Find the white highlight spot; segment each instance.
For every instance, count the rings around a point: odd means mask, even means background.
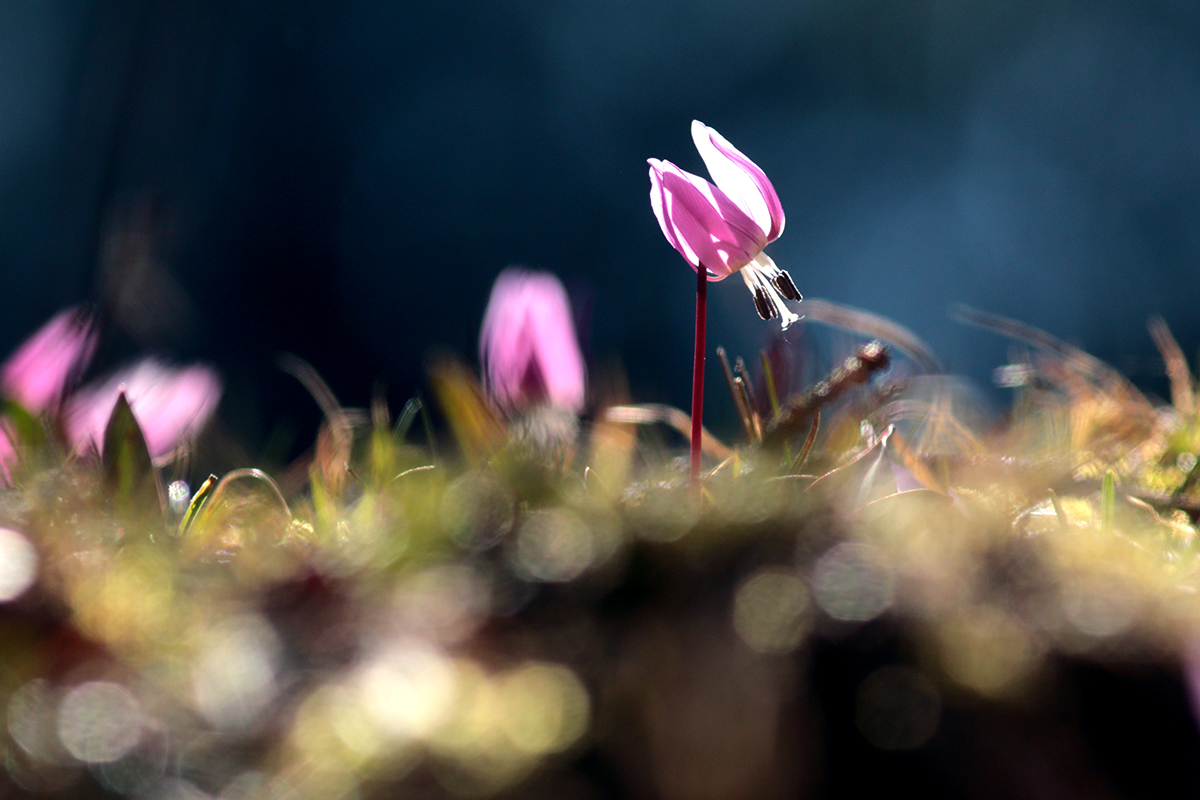
[[[359,683],[361,702],[370,717],[385,733],[401,741],[427,738],[446,720],[457,695],[457,688],[453,666],[438,650],[418,641],[398,644],[381,653],[364,667]]]
[[[198,710],[216,727],[227,730],[240,730],[250,726],[276,694],[276,675],[280,658],[281,645],[275,631],[265,619],[255,615],[243,615],[226,620],[206,634],[201,650],[201,654],[193,669],[193,691]]]
[[[10,601],[20,596],[33,584],[37,573],[37,554],[33,546],[22,534],[8,528],[0,528],[0,602]]]
[[[191,495],[190,488],[187,482],[183,480],[177,480],[170,483],[167,489],[168,503],[171,510],[175,516],[182,517],[189,507]]]

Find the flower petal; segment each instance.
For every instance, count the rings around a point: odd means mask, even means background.
[[[586,373],[583,357],[578,345],[568,296],[560,281],[551,274],[510,268],[501,273],[494,285],[481,328],[480,354],[485,376],[485,391],[496,406],[505,411],[523,410],[546,401],[579,414],[585,401]]]
[[[167,455],[186,437],[192,435],[202,427],[215,409],[221,393],[221,382],[214,371],[205,366],[194,366],[184,369],[171,368],[153,359],[146,359],[115,375],[102,385],[83,388],[70,398],[66,413],[66,425],[68,437],[76,449],[82,450],[91,445],[101,447],[105,428],[120,393],[124,392],[135,417],[142,428],[151,457],[157,458]]]
[[[764,245],[778,238],[783,231],[785,219],[780,201],[772,185],[761,168],[734,147],[716,131],[700,122],[693,120],[691,130],[694,142],[716,185],[758,225],[764,237]]]
[[[59,313],[22,344],[9,358],[0,370],[0,386],[4,393],[32,412],[38,413],[57,403],[61,398],[67,386],[83,369],[91,357],[96,345],[96,333],[91,315],[80,306]]]
[[[662,181],[662,176],[669,162],[663,162],[656,159],[647,159],[650,166],[649,176],[651,181],[650,198],[653,211],[665,238],[691,264],[694,269],[698,267],[700,262],[696,253],[687,248],[685,244],[680,240],[674,225],[668,217],[666,211],[668,204]]]
[[[719,189],[704,179],[681,170],[670,162],[650,159],[651,204],[666,238],[694,268],[702,263],[712,274],[711,279],[721,279],[738,270],[759,253],[766,242],[756,223]]]

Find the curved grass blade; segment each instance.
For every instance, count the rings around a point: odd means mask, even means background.
[[[903,326],[886,318],[864,310],[821,299],[809,298],[804,301],[804,309],[806,318],[856,332],[872,338],[883,339],[908,355],[927,372],[940,373],[943,369],[932,351],[920,338]]]
[[[396,442],[404,442],[407,438],[408,433],[417,415],[422,410],[422,403],[419,396],[414,396],[408,400],[402,410],[396,425],[393,431],[393,437]]]
[[[1182,350],[1161,316],[1152,316],[1148,323],[1149,331],[1163,358],[1170,385],[1172,405],[1182,418],[1191,420],[1195,415],[1195,398],[1193,388],[1193,378]]]
[[[202,507],[211,499],[218,481],[216,474],[210,474],[194,494],[179,526],[179,534],[184,535],[190,529]]]
[[[1124,397],[1138,399],[1142,404],[1146,402],[1140,391],[1121,373],[1104,362],[1079,348],[1064,342],[1051,334],[1026,323],[997,314],[980,310],[960,303],[953,309],[952,318],[959,322],[995,332],[1006,337],[1028,344],[1059,359],[1069,370],[1118,392]]]
[[[756,441],[755,429],[750,410],[747,405],[745,394],[741,390],[730,366],[726,352],[723,347],[718,346],[715,351],[718,358],[737,412],[749,441]]]
[[[644,425],[651,424],[664,424],[674,429],[690,441],[691,433],[691,416],[681,410],[667,405],[650,403],[610,406],[605,412],[603,417],[606,422]],[[706,428],[702,428],[701,439],[702,450],[713,458],[724,461],[734,452],[710,433]]]
[[[213,508],[221,495],[233,481],[248,479],[261,482],[268,490],[273,499],[277,501],[283,512],[288,518],[292,518],[292,511],[278,483],[266,473],[256,468],[239,468],[226,473],[214,487],[212,493]]]

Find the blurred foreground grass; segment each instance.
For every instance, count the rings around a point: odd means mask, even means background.
[[[729,378],[749,441],[731,448],[713,440],[702,499],[694,501],[675,451],[642,438],[639,423],[677,421],[677,411],[612,401],[583,426],[573,415],[538,407],[505,421],[490,410],[469,368],[445,359],[432,368],[431,383],[451,437],[431,450],[418,402],[393,419],[384,406],[353,413],[330,401],[311,456],[286,477],[239,469],[192,490],[153,465],[136,421],[117,404],[100,459],[70,455],[35,418],[9,407],[21,458],[0,501],[0,703],[3,710],[1,797],[739,797],[834,796],[914,785],[935,796],[989,797],[1138,795],[1140,769],[1187,789],[1198,743],[1183,687],[1200,657],[1200,578],[1195,522],[1200,506],[1200,427],[1192,379],[1165,327],[1154,327],[1172,379],[1172,404],[1155,406],[1112,369],[1065,345],[1018,331],[1029,354],[1001,373],[1018,393],[1009,419],[982,430],[946,378],[893,376],[853,362],[804,397],[778,398],[779,414],[751,391],[744,368]],[[1121,700],[1155,692],[1157,705]],[[1109,721],[1130,736],[1112,741]]]

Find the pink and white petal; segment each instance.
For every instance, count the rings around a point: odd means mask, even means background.
[[[733,146],[715,130],[694,119],[691,130],[694,142],[716,185],[742,209],[759,227],[765,239],[764,244],[778,238],[784,230],[785,217],[777,194],[763,170]]]
[[[665,238],[691,265],[695,269],[699,264],[699,258],[695,253],[687,249],[680,241],[673,225],[667,217],[667,207],[668,203],[662,179],[667,162],[661,162],[656,159],[649,159],[650,167],[649,175],[651,180],[650,199],[653,211]]]
[[[758,252],[767,244],[767,240],[759,226],[737,203],[711,182],[701,177],[685,171],[677,169],[679,176],[690,182],[716,212],[720,222],[713,222],[714,226],[710,232],[722,241],[743,243],[747,252]]]
[[[480,336],[480,357],[485,369],[485,389],[499,407],[506,408],[516,401],[520,393],[521,371],[532,358],[532,347],[525,328],[524,309],[528,301],[529,289],[526,272],[511,269],[505,271],[497,278],[486,310]]]
[[[761,250],[762,245],[757,237],[748,235],[737,226],[731,225],[709,201],[703,192],[684,176],[666,173],[661,177],[665,204],[664,216],[673,229],[673,236],[668,236],[689,262],[702,264],[717,278],[724,278],[741,268]]]
[[[84,368],[94,352],[96,341],[96,334],[91,316],[85,310],[77,307],[60,312],[21,345],[0,368],[0,386],[4,393],[32,412],[42,412],[60,400],[69,382]]]
[[[659,171],[658,177],[660,184],[665,178],[673,186],[683,186],[675,180],[691,184],[692,190],[684,188],[676,190],[676,194],[689,205],[696,216],[703,220],[709,233],[716,239],[736,245],[740,249],[753,253],[760,251],[768,243],[757,223],[744,212],[736,203],[710,182],[701,177],[683,170],[668,161],[662,161],[657,164]]]
[[[158,457],[167,454],[185,439],[194,435],[204,425],[215,410],[221,393],[221,382],[215,372],[207,367],[194,366],[178,372],[169,379],[161,381],[143,396],[131,398],[131,407],[143,426],[151,456]]]
[[[586,372],[582,354],[579,348],[567,298],[564,290],[560,301],[536,304],[530,308],[530,320],[533,328],[537,331],[533,343],[549,400],[552,404],[572,411],[577,414],[582,410],[585,398]]]
[[[214,371],[204,366],[175,369],[152,359],[146,359],[114,376],[99,386],[83,389],[70,399],[66,416],[67,436],[77,450],[102,446],[104,431],[120,391],[124,391],[134,415],[143,431],[151,457],[158,458],[168,454],[205,424],[215,409],[221,395],[221,381]]]
[[[527,272],[511,268],[499,275],[492,292],[481,331],[480,352],[485,372],[485,391],[496,406],[505,411],[519,410],[547,401],[577,413],[582,410],[586,379],[583,358],[577,343],[569,298],[560,281],[550,273]]]

